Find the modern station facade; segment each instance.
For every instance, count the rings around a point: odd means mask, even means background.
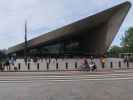
[[[112,42],[118,31],[131,6],[130,2],[125,2],[116,6],[88,17],[80,20],[71,24],[67,25],[63,27],[47,33],[45,34],[30,40],[27,43],[27,51],[29,55],[43,56],[52,55],[50,56],[69,55],[77,55],[75,56],[82,55],[101,55],[105,54],[107,50]],[[24,55],[25,47],[25,43],[21,43],[8,49],[6,53],[11,54],[15,53],[19,56],[23,56]]]

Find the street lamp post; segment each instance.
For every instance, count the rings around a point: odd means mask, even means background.
[[[24,57],[25,63],[27,66],[27,52],[28,48],[27,35],[27,21],[25,21],[25,33],[24,38],[25,40],[24,44],[25,42],[24,47]]]

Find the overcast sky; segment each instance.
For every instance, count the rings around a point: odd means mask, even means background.
[[[22,42],[24,41],[24,26],[25,18],[28,22],[28,39],[30,39],[38,36],[47,32],[63,26],[80,19],[94,14],[100,11],[104,10],[120,3],[124,2],[126,0],[0,0],[0,49],[7,48]],[[113,45],[119,45],[120,43],[120,39],[124,32],[124,31],[128,29],[128,27],[133,26],[133,9],[132,7],[129,13],[119,31],[116,37],[113,42]],[[128,0],[133,3],[133,0]]]

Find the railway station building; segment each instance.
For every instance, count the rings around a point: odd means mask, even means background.
[[[125,2],[123,3],[93,15],[72,23],[63,27],[60,28],[44,34],[38,37],[32,39],[28,41],[27,42],[28,54],[33,55],[32,53],[36,54],[38,56],[45,56],[49,55],[53,56],[72,55],[95,55],[99,56],[105,54],[110,46],[118,31],[128,12],[131,6],[130,2]],[[22,56],[24,55],[25,47],[25,42],[22,43],[9,48],[8,47],[7,53],[10,54],[16,53],[18,56]]]

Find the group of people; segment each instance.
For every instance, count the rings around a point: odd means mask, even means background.
[[[82,64],[80,67],[81,69],[82,70],[95,71],[97,70],[97,67],[95,62],[92,56],[89,61],[88,63],[88,60],[85,58],[83,59]]]
[[[97,66],[93,57],[90,57],[90,59],[88,61],[87,58],[84,58],[82,61],[82,63],[80,67],[82,71],[83,70],[96,71],[97,71]],[[105,57],[101,57],[100,60],[100,62],[103,69],[105,66],[105,61],[106,63]]]
[[[7,71],[11,70],[10,69],[11,64],[13,67],[14,65],[14,70],[15,68],[15,63],[16,59],[13,57],[8,57],[3,61],[4,62],[0,64],[0,70],[3,71],[4,71],[6,67]]]
[[[80,66],[78,66],[80,69],[81,70],[96,71],[97,71],[97,66],[93,57],[91,56],[89,59],[89,60],[86,58],[82,58],[82,61]],[[3,64],[4,65],[0,67],[2,71],[3,70],[6,70],[4,69],[10,70],[10,67],[13,66],[14,66],[14,70],[20,69],[15,66],[15,61],[16,61],[15,57],[8,57],[10,58],[6,58]],[[37,64],[38,61],[43,61],[44,58],[34,57],[28,57],[24,58],[25,65],[27,66],[28,62],[29,62],[33,61],[35,65],[36,64]],[[104,57],[100,59],[102,67],[103,68],[104,68],[105,62],[105,61]],[[45,59],[49,64],[51,61],[51,59],[49,58],[45,58]],[[57,62],[57,58],[55,58],[55,62]]]

